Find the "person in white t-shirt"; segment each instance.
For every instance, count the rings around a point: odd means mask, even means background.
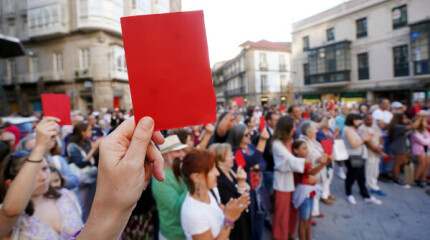
[[[228,239],[235,222],[240,216],[243,211],[250,205],[250,199],[249,195],[243,195],[237,199],[232,199],[224,206],[219,203],[220,199],[217,187],[217,178],[220,174],[215,166],[215,156],[211,152],[204,150],[193,150],[183,159],[182,168],[182,173],[185,179],[189,192],[185,198],[184,202],[181,209],[181,223],[187,240],[212,240],[210,239],[224,240]]]
[[[374,124],[375,125],[377,126],[381,133],[381,135],[383,139],[384,144],[383,148],[383,152],[389,154],[390,142],[390,140],[388,136],[388,129],[389,123],[390,123],[393,116],[391,112],[389,111],[390,109],[390,102],[387,98],[383,98],[378,101],[379,107],[379,109],[377,109],[372,113]],[[382,160],[381,158],[379,170],[380,176],[387,178],[389,178],[388,174],[389,168],[390,170],[388,163]]]

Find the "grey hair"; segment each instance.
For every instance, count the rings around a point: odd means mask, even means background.
[[[34,133],[30,133],[30,134],[20,140],[15,149],[15,151],[24,150],[26,150],[25,146],[28,141],[32,139],[36,138],[36,134]]]
[[[247,127],[245,124],[237,124],[231,129],[229,135],[228,133],[227,143],[230,143],[232,147],[233,150],[235,150],[239,148],[241,142],[244,135],[244,132]]]
[[[306,135],[314,125],[314,123],[310,121],[304,121],[302,124],[301,122],[300,129],[303,135]]]

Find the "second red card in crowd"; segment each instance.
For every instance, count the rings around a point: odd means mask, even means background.
[[[234,100],[238,106],[242,106],[243,104],[243,98],[241,97],[235,97]]]
[[[59,119],[60,119],[59,125],[61,126],[66,125],[72,125],[71,120],[71,110],[69,96],[65,94],[41,94],[41,98],[44,116],[48,116],[55,117]]]
[[[325,154],[330,155],[333,153],[333,141],[330,139],[324,139],[326,140],[322,140],[321,143],[323,150]]]
[[[238,149],[235,155],[235,161],[237,165],[237,166],[241,166],[243,168],[245,167],[246,163],[244,156],[241,149]]]
[[[169,129],[216,122],[216,100],[212,82],[204,20],[202,11],[194,11],[190,12],[183,12],[125,17],[121,19],[124,46],[131,94],[136,124],[143,116],[149,116],[153,118],[155,123],[155,130]]]
[[[261,116],[259,122],[260,120],[260,132],[264,132],[263,131],[265,127],[265,117],[263,116]]]

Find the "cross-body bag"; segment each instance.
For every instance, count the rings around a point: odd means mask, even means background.
[[[74,175],[75,174],[78,177],[80,185],[87,184],[91,184],[95,182],[96,182],[97,176],[97,168],[94,164],[94,159],[93,157],[88,161],[92,164],[86,166],[82,168],[80,168],[74,163],[70,163],[69,165],[70,169]],[[84,159],[86,159],[87,155],[83,149],[79,146],[78,145],[81,154]]]
[[[351,166],[355,168],[360,168],[364,166],[363,149],[363,147],[365,146],[361,145],[361,154],[357,155],[354,155],[350,154],[349,159],[350,157]]]

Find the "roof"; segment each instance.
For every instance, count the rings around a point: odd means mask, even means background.
[[[289,48],[286,44],[277,42],[272,42],[265,40],[261,40],[257,42],[247,41],[241,44],[240,47],[248,47],[246,46],[258,48],[270,49],[286,51],[291,52],[291,48]]]

